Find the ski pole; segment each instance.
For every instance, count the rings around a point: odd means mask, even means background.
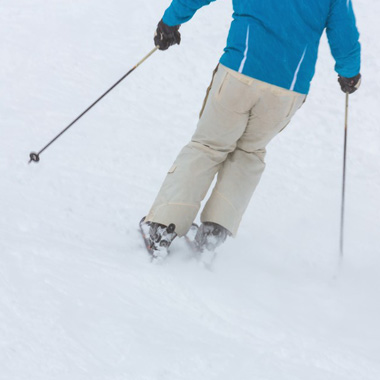
[[[343,168],[342,191],[341,212],[340,235],[340,259],[343,260],[344,246],[344,224],[345,202],[345,193],[346,171],[346,167],[347,147],[347,143],[348,121],[348,117],[349,97],[349,93],[346,93],[345,112],[345,116],[344,139],[344,143],[343,164]]]
[[[133,67],[122,77],[104,93],[93,103],[74,120],[64,129],[53,139],[37,153],[34,152],[30,153],[30,158],[29,165],[32,161],[38,163],[40,160],[40,154],[44,151],[51,145],[82,117],[110,92],[120,83],[131,73],[146,60],[159,48],[157,46],[152,50],[142,59]]]

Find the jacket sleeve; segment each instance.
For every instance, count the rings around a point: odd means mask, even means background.
[[[359,41],[359,33],[356,26],[355,16],[353,10],[351,0],[333,0],[332,3],[329,16],[327,21],[326,30],[327,35],[332,54],[336,62],[335,71],[341,76],[350,78],[356,76],[360,71],[360,61],[361,49]]]
[[[173,0],[171,4],[164,14],[163,18],[163,22],[169,26],[173,26],[181,24],[190,20],[193,16],[197,10],[206,5],[210,4],[213,0]]]

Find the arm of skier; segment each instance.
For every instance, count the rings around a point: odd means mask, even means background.
[[[180,44],[181,38],[179,30],[181,24],[188,21],[193,17],[197,10],[206,5],[207,5],[216,0],[173,0],[168,9],[166,10],[162,19],[158,24],[156,32],[154,36],[154,44],[161,50],[165,50],[175,44]]]
[[[193,17],[197,10],[204,6],[209,4],[216,0],[173,0],[171,4],[164,14],[163,18],[163,22],[169,26],[173,26],[182,24],[188,21]]]
[[[361,49],[359,41],[359,33],[357,29],[355,17],[352,6],[351,0],[334,0],[331,8],[326,27],[326,31],[332,55],[336,61],[335,70],[338,74],[338,80],[341,86],[343,92],[353,93],[359,87],[361,78],[360,71],[360,65]]]

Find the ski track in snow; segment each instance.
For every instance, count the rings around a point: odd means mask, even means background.
[[[17,0],[0,4],[0,39],[3,53],[0,68],[0,259],[0,380],[46,379],[143,380],[215,379],[268,380],[379,380],[379,289],[380,132],[376,112],[379,101],[378,23],[379,3],[373,0],[354,1],[363,48],[363,84],[358,93],[350,97],[345,254],[343,266],[338,270],[338,252],[344,109],[344,95],[339,91],[325,35],[322,40],[317,71],[309,97],[288,128],[269,145],[266,172],[244,219],[238,237],[222,246],[211,272],[198,265],[182,241],[176,241],[170,258],[162,265],[151,265],[138,232],[138,223],[151,204],[168,168],[195,128],[205,91],[223,48],[231,18],[231,3],[218,1],[199,11],[191,22],[182,26],[182,45],[165,52],[157,52],[42,155],[39,165],[27,165],[29,151],[37,151],[152,49],[152,33],[167,4],[148,0],[137,2],[117,0],[107,4],[99,1]]]

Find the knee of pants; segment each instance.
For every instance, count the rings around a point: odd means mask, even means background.
[[[260,149],[253,152],[252,153],[256,155],[263,163],[265,163],[266,149],[264,148],[265,149]]]
[[[250,155],[254,155],[257,156],[265,165],[266,148],[254,149],[245,149],[244,144],[239,144],[238,142],[237,146],[237,150],[238,149],[241,151]]]
[[[210,156],[221,157],[227,157],[228,154],[232,152],[236,149],[237,145],[235,142],[235,144],[227,145],[229,146],[218,144],[218,142],[216,141],[207,141],[195,139],[193,138],[189,144],[188,145],[189,147],[197,149],[202,151],[208,155]]]

